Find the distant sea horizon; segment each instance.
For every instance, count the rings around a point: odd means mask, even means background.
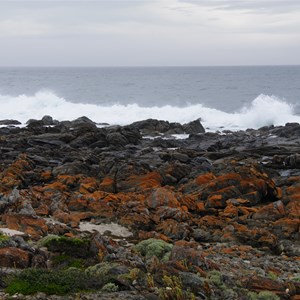
[[[104,123],[125,125],[143,119],[154,118],[177,122],[184,123],[200,118],[207,130],[213,131],[226,129],[233,130],[239,130],[249,128],[257,128],[269,125],[283,125],[288,122],[300,122],[300,65],[253,65],[213,66],[208,66],[61,66],[23,66],[19,67],[11,66],[0,66],[0,119],[16,119],[24,123],[31,118],[40,118],[44,115],[49,115],[59,120],[70,120],[84,115],[99,123]]]

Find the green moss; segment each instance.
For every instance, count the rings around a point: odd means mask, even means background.
[[[139,243],[134,247],[136,251],[137,251],[142,255],[146,257],[146,259],[150,258],[154,256],[158,257],[161,261],[168,261],[170,256],[170,255],[173,245],[159,239],[150,238]]]

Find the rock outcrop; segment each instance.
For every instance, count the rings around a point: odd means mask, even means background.
[[[175,299],[175,290],[182,295],[182,299],[192,299],[192,294],[198,299],[298,299],[300,295],[300,170],[299,123],[240,132],[206,133],[199,120],[184,125],[156,120],[140,121],[127,126],[108,126],[99,128],[94,122],[84,117],[73,121],[59,122],[46,115],[42,120],[30,120],[25,128],[14,127],[16,121],[4,120],[0,129],[0,207],[1,227],[11,233],[12,237],[0,232],[0,267],[17,269],[44,268],[51,270],[74,267],[86,270],[85,279],[100,275],[104,278],[103,285],[110,283],[123,292],[134,299],[133,291],[143,299]],[[121,228],[101,231],[101,226],[115,222]],[[171,134],[188,134],[189,138],[177,139]],[[90,225],[91,231],[81,231],[83,222]],[[127,228],[131,234],[122,237],[122,230]],[[269,298],[260,298],[264,293],[269,293]]]

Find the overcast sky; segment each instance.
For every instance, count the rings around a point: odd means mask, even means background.
[[[147,0],[126,1],[128,0],[62,1],[56,0],[50,1],[0,0],[0,66],[190,66],[213,65],[261,65],[300,64],[300,0],[161,0],[157,1]]]

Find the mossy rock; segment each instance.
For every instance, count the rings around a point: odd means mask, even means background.
[[[63,236],[59,236],[51,235],[53,236],[48,236],[42,239],[39,243],[40,246],[44,246],[48,248],[48,250],[52,252],[56,252],[65,254],[69,256],[83,258],[91,257],[93,254],[90,249],[90,241],[86,239],[74,238],[70,238]]]
[[[134,249],[137,251],[147,259],[151,258],[151,257],[155,256],[161,260],[162,261],[168,261],[170,256],[173,245],[159,239],[150,238],[141,242],[134,246]]]

